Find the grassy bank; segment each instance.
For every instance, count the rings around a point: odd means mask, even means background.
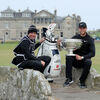
[[[7,42],[9,43],[0,44],[0,66],[8,66],[15,67],[15,66],[11,64],[11,62],[14,56],[13,54],[13,50],[16,46],[18,43],[19,42]],[[96,42],[95,44],[96,48],[96,55],[93,59],[92,57],[93,64],[92,65],[100,74],[100,42]],[[65,59],[66,51],[62,51],[64,50],[60,51],[61,59],[62,64],[65,64]],[[36,53],[38,52],[36,51],[35,51]]]

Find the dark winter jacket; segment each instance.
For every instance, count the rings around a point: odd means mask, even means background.
[[[31,40],[28,36],[25,36],[18,45],[13,51],[14,51],[15,56],[12,62],[13,64],[17,65],[26,60],[39,60],[34,54],[34,50],[38,48],[41,44],[40,42],[36,43],[35,44],[35,40]]]

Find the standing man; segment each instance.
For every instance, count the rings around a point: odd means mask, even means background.
[[[18,66],[18,68],[27,69],[32,69],[40,71],[42,74],[44,70],[49,63],[50,63],[51,59],[49,56],[44,56],[36,57],[34,53],[34,49],[35,50],[40,46],[43,41],[45,41],[45,39],[43,38],[39,41],[41,42],[35,43],[35,39],[37,35],[37,30],[35,26],[33,25],[32,24],[28,30],[28,35],[23,38],[17,47],[13,50],[15,55],[15,57],[12,62],[14,64]]]
[[[83,68],[83,71],[79,80],[80,80],[79,86],[81,87],[79,88],[86,88],[85,82],[89,73],[92,62],[91,63],[91,58],[95,56],[95,50],[94,39],[93,41],[92,37],[89,36],[87,32],[87,26],[85,22],[81,22],[80,24],[79,22],[79,30],[80,34],[78,34],[72,37],[74,39],[80,39],[82,40],[82,44],[81,48],[80,48],[76,50],[74,50],[74,54],[76,54],[76,56],[66,56],[66,80],[64,84],[64,86],[68,86],[73,83],[72,76],[72,67],[79,68]]]

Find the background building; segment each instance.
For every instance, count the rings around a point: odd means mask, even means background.
[[[34,12],[27,8],[26,10],[22,11],[19,10],[18,12],[15,11],[9,7],[5,10],[0,12],[1,13],[0,16],[0,41],[5,41],[18,40],[22,38],[23,36],[27,34],[27,31],[30,25],[36,25],[36,26],[38,30],[38,34],[37,39],[40,39],[41,37],[42,29],[41,31],[42,27],[46,27],[51,23],[55,22],[57,25],[56,30],[55,28],[55,33],[58,37],[62,37],[71,38],[74,34],[78,33],[78,25],[81,20],[80,16],[76,16],[74,13],[72,16],[68,15],[69,16],[63,17],[57,16],[57,10],[54,11],[54,13],[51,13],[46,10],[42,10],[38,12],[36,9]]]

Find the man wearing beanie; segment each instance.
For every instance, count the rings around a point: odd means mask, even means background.
[[[72,84],[73,83],[72,76],[72,67],[79,68],[83,68],[83,70],[80,76],[80,77],[79,81],[80,80],[79,84],[80,88],[86,88],[86,86],[85,82],[87,78],[88,74],[89,73],[92,62],[91,63],[91,58],[95,56],[95,50],[94,39],[93,41],[92,37],[89,36],[87,32],[87,27],[86,23],[82,22],[80,23],[79,24],[79,30],[80,34],[78,34],[72,37],[74,39],[81,39],[82,41],[82,46],[78,49],[74,50],[74,54],[77,54],[74,56],[66,56],[66,80],[64,84],[64,86],[68,86]]]
[[[49,63],[50,63],[51,59],[49,56],[44,56],[36,57],[34,53],[34,49],[35,50],[40,46],[43,41],[45,41],[45,39],[43,38],[39,41],[41,42],[36,43],[35,40],[37,34],[37,30],[35,26],[33,25],[31,25],[28,30],[28,35],[24,37],[23,38],[16,48],[13,50],[15,55],[15,56],[12,62],[13,64],[18,66],[18,68],[23,69],[32,69],[40,71],[42,74],[44,70]]]

